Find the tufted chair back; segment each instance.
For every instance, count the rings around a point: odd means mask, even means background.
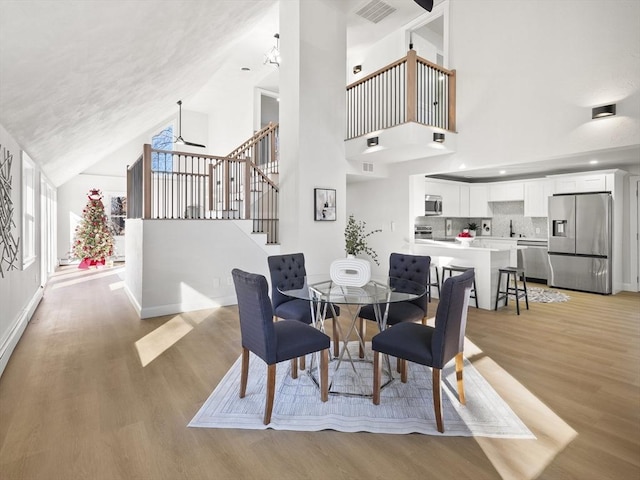
[[[428,284],[431,256],[422,256],[392,253],[389,262],[389,276],[415,282],[428,288]],[[426,312],[427,310],[427,296],[425,295],[411,301],[411,302]]]
[[[278,291],[278,287],[285,287],[288,289],[298,289],[303,287],[306,274],[304,254],[302,253],[289,254],[270,256],[268,258],[268,265],[270,273],[272,293],[272,298],[273,308],[276,309],[280,304],[292,300]]]
[[[464,339],[470,293],[474,278],[474,269],[469,269],[463,274],[448,278],[443,284],[435,321],[435,333],[431,340],[431,347],[433,362],[432,366],[442,369],[447,362],[463,351]]]
[[[277,345],[273,322],[272,306],[268,296],[268,285],[265,276],[250,273],[237,269],[232,269],[232,275],[238,301],[242,346],[253,352],[268,364],[276,363],[276,355]]]

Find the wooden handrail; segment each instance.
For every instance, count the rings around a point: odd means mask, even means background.
[[[392,63],[387,65],[364,77],[346,86],[347,90],[352,88],[373,78],[407,61],[409,55],[412,52],[417,53],[411,49],[406,56]],[[443,67],[433,63],[423,58],[416,55],[416,60],[422,63],[447,75],[451,75],[455,74],[455,70],[449,70]]]
[[[446,75],[455,75],[455,70],[450,70],[431,62],[428,60],[418,56],[416,56],[416,60],[419,62],[424,64]]]
[[[407,61],[407,57],[404,57],[362,78],[357,81],[346,86],[347,90],[366,82],[371,79],[376,77],[385,72],[391,70],[391,69],[404,63]]]

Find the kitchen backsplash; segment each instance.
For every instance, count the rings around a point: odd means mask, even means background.
[[[503,237],[509,237],[509,228],[511,220],[516,237],[547,238],[548,227],[546,218],[536,217],[524,217],[524,201],[514,201],[512,202],[495,202],[491,203],[493,215],[490,217],[483,217],[491,220],[491,229],[490,236]],[[445,230],[445,225],[446,217],[430,217],[420,216],[415,219],[415,225],[429,225],[433,227],[433,237],[436,238],[446,237]],[[452,225],[452,234],[448,236],[455,236],[467,227],[468,223],[472,222],[476,223],[480,228],[483,218],[450,218]],[[479,227],[477,235],[482,235]]]

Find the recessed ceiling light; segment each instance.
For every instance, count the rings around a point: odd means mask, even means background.
[[[499,174],[502,175],[506,174],[506,170],[501,170],[500,169]]]
[[[593,164],[597,164],[598,162],[598,160],[591,160],[589,163],[593,165]]]

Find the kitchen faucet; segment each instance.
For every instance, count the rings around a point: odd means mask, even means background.
[[[515,235],[515,231],[514,233],[513,227],[512,220],[510,220],[510,237],[514,237]]]

